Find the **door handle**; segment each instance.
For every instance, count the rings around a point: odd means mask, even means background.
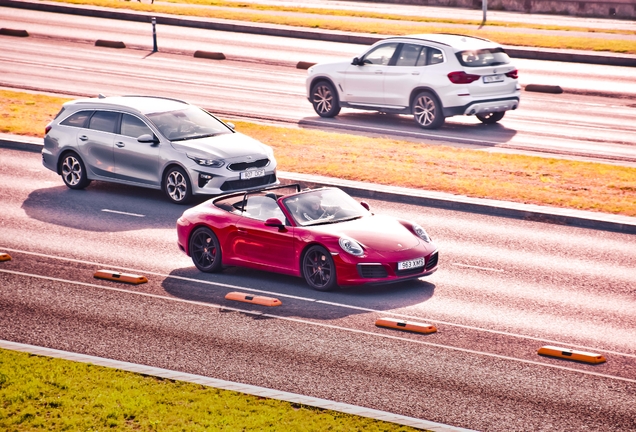
[[[381,74],[384,73],[380,70],[377,70],[376,69],[375,74]]]
[[[412,75],[418,75],[421,73],[417,72],[412,72]]]
[[[78,138],[82,141],[84,141],[88,140],[88,137],[86,135],[83,135]]]
[[[117,142],[116,145],[117,147],[121,148],[125,146],[126,145],[122,142]]]

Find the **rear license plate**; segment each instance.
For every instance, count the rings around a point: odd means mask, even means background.
[[[244,180],[258,177],[262,177],[266,174],[264,169],[256,169],[258,170],[253,170],[245,171],[240,173],[240,179]]]
[[[398,262],[398,270],[406,270],[419,267],[423,267],[425,264],[425,260],[422,256],[422,258],[419,258],[411,260],[406,261]]]
[[[503,82],[504,80],[504,75],[502,74],[495,74],[497,75],[492,75],[484,76],[483,79],[484,83],[488,83]]]

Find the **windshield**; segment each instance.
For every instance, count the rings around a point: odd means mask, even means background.
[[[152,113],[146,116],[157,128],[163,136],[172,141],[176,141],[201,138],[233,132],[223,123],[205,111],[192,105],[186,109],[168,112]]]
[[[468,67],[473,67],[496,66],[510,63],[510,58],[501,47],[498,48],[476,50],[469,50],[458,52],[457,51],[456,56],[462,65]]]
[[[340,222],[358,218],[370,214],[362,205],[340,189],[332,188],[328,188],[305,192],[283,199],[283,203],[293,218],[297,225],[306,226],[319,224]]]

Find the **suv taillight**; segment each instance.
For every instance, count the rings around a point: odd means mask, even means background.
[[[518,70],[515,69],[515,70],[508,72],[505,75],[510,78],[515,79],[519,78],[518,77]]]
[[[463,71],[456,71],[450,73],[447,75],[450,81],[455,84],[469,84],[475,81],[480,79],[481,77],[480,75],[468,74]]]
[[[51,126],[50,124],[46,126],[45,129],[45,135],[49,133],[48,132],[51,130]]]

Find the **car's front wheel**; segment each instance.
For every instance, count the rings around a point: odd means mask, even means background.
[[[212,230],[206,227],[200,227],[193,232],[190,238],[189,249],[190,255],[194,264],[200,271],[208,273],[219,272],[222,268],[222,253],[218,239]]]
[[[85,189],[92,181],[88,179],[85,166],[81,158],[75,152],[67,152],[60,161],[60,170],[62,178],[67,187],[74,189]]]
[[[436,129],[442,126],[445,120],[441,104],[433,94],[429,92],[421,92],[414,98],[412,105],[412,114],[413,112],[415,122],[421,127],[425,129]]]
[[[315,112],[322,117],[335,117],[340,111],[339,99],[336,91],[330,83],[325,81],[321,81],[314,85],[311,92],[311,99]]]
[[[505,111],[500,111],[502,112],[495,112],[484,114],[477,114],[476,116],[482,123],[487,124],[492,124],[496,123],[501,120],[504,116],[505,115]]]
[[[316,245],[309,248],[303,257],[302,266],[302,273],[307,284],[314,289],[321,291],[327,291],[332,290],[337,287],[336,271],[334,262],[329,252],[321,246]]]
[[[164,190],[167,196],[173,203],[180,204],[186,204],[191,200],[192,194],[190,181],[188,176],[182,168],[174,166],[167,170],[164,176]]]

